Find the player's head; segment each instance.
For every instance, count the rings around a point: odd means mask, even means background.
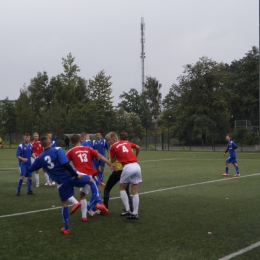
[[[23,135],[23,139],[24,143],[29,143],[30,141],[30,134],[28,133],[24,133]]]
[[[119,134],[120,140],[128,140],[128,134],[126,132],[122,132]]]
[[[80,143],[80,136],[77,134],[73,134],[70,138],[71,141],[73,145],[76,145]]]
[[[49,139],[51,142],[52,138],[52,133],[51,132],[47,132],[46,135]]]
[[[51,145],[50,140],[48,136],[44,136],[40,138],[41,144],[41,145],[44,149],[48,149],[47,148],[51,147]]]
[[[80,135],[80,141],[82,141],[86,140],[86,137],[87,133],[86,132],[82,132]]]
[[[226,136],[226,141],[230,142],[232,138],[228,133]]]
[[[118,141],[118,137],[116,133],[115,132],[112,132],[108,133],[105,137],[109,145],[113,145],[112,144]]]
[[[99,140],[101,140],[102,135],[100,134],[102,133],[98,132],[96,134],[96,138]]]
[[[39,139],[39,135],[36,131],[33,135],[33,138],[36,143]]]

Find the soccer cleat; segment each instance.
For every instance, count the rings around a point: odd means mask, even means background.
[[[20,190],[17,190],[16,193],[17,196],[20,196]]]
[[[87,218],[85,217],[83,218],[81,218],[82,223],[83,222],[87,222]]]
[[[240,174],[236,174],[234,175],[232,176],[234,177],[240,177]]]
[[[64,226],[61,230],[61,232],[65,235],[69,235],[70,234],[70,230],[68,229],[66,230]]]
[[[93,217],[95,214],[95,213],[91,208],[88,212],[89,216]]]
[[[32,190],[26,193],[29,195],[35,195],[35,194]]]
[[[99,182],[99,185],[104,186],[107,184],[103,182]]]
[[[104,215],[108,215],[109,213],[108,209],[106,208],[104,204],[97,203],[96,206],[96,208],[100,210],[103,216]]]
[[[75,204],[74,204],[71,211],[70,210],[70,214],[74,214],[75,213],[77,209],[81,207],[81,203],[79,202]]]
[[[129,210],[130,211],[125,211],[120,214],[120,216],[130,216],[131,215],[131,211]]]
[[[223,173],[222,176],[229,176],[229,174],[227,173]]]
[[[36,187],[39,187],[39,184],[36,184]]]
[[[127,219],[131,219],[131,220],[135,219],[138,220],[139,216],[138,218],[138,214],[130,214],[127,218]]]
[[[55,182],[54,181],[50,184],[55,185]]]

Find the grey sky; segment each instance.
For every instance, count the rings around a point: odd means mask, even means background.
[[[87,79],[91,78],[103,69],[112,77],[112,86],[115,105],[119,102],[119,95],[134,88],[141,92],[140,27],[141,17],[143,17],[146,25],[145,62],[145,75],[155,77],[162,83],[162,91],[163,97],[167,94],[171,85],[177,82],[176,78],[182,73],[184,65],[197,62],[200,57],[207,56],[218,62],[222,61],[228,63],[236,59],[240,59],[254,45],[258,46],[258,0],[100,0],[96,1],[90,0],[0,0],[0,31],[1,35],[0,48],[1,57],[0,62],[0,98],[17,99],[23,84],[29,84],[31,78],[35,77],[38,72],[46,71],[49,77],[55,76],[62,72],[62,57],[66,57],[70,51],[75,58],[75,62],[81,69],[79,75]]]

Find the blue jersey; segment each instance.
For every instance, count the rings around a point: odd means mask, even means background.
[[[238,148],[236,144],[234,143],[236,142],[231,141],[229,142],[228,142],[226,151],[229,151],[229,156],[232,158],[236,158],[236,153],[237,152],[234,150]],[[230,149],[231,148],[233,149]]]
[[[86,141],[82,141],[81,144],[83,146],[89,147],[93,148],[93,145],[91,140],[84,140]]]
[[[106,151],[104,151],[109,149],[109,147],[105,139],[100,139],[102,140],[94,140],[93,143],[93,149],[97,150],[99,153],[105,157],[106,157]]]
[[[23,161],[19,159],[19,167],[26,166],[30,166],[31,164],[31,156],[33,152],[33,148],[31,144],[30,143],[26,144],[25,143],[21,143],[18,147],[16,152],[16,156],[20,156],[24,158],[27,158],[28,159],[27,162],[23,162]]]
[[[51,143],[51,147],[56,147],[57,145],[55,141],[54,140],[50,141]]]
[[[70,172],[69,172],[62,166],[69,161],[61,147],[50,147],[42,152],[35,160],[34,162],[29,169],[29,171],[33,172],[41,168],[42,168],[46,169],[52,180],[57,182],[59,184],[63,183],[65,180],[70,179],[73,177]]]

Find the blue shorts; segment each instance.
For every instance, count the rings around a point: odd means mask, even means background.
[[[104,162],[101,160],[97,160],[95,159],[94,163],[95,165],[96,170],[98,168],[96,167],[102,166],[100,167],[105,167],[105,162]]]
[[[234,164],[237,163],[236,158],[232,157],[228,157],[226,161],[226,163],[230,163]]]
[[[32,177],[32,175],[33,173],[29,171],[29,166],[21,166],[19,167],[20,173],[21,178],[22,176],[25,177]]]
[[[91,179],[91,177],[87,175],[83,175],[83,176],[81,179],[73,178],[67,180],[63,182],[61,186],[58,188],[59,194],[61,201],[67,201],[70,197],[74,195],[74,187],[85,187],[85,185],[89,183]]]

